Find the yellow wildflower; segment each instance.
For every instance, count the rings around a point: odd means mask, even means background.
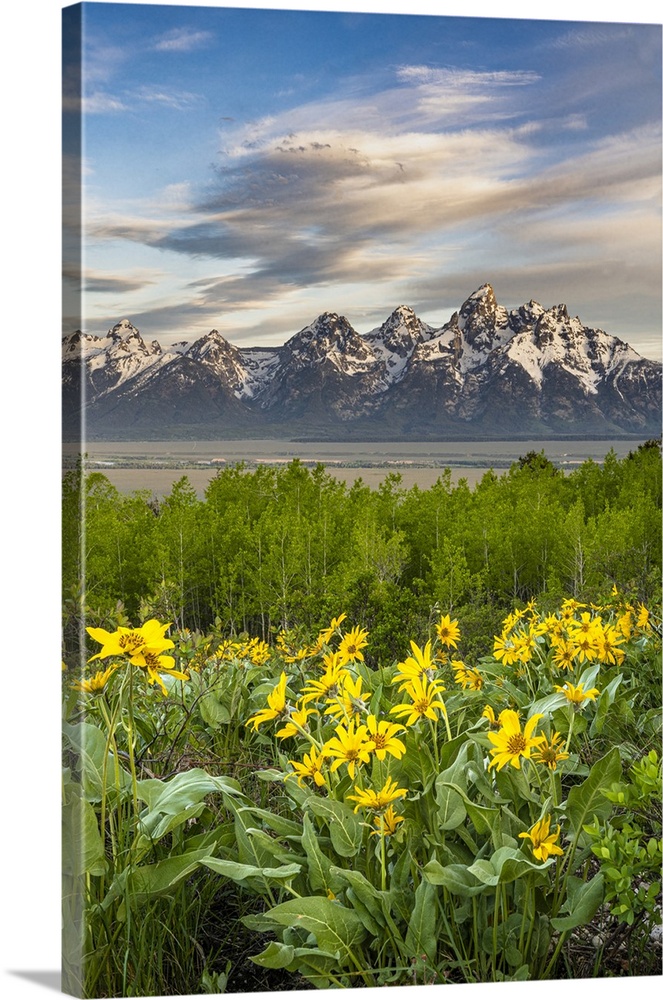
[[[412,699],[412,704],[403,703],[390,709],[391,714],[403,717],[408,716],[404,720],[406,727],[415,724],[421,717],[426,717],[434,721],[438,719],[437,710],[446,713],[444,702],[437,697],[446,688],[440,681],[430,681],[425,677],[416,678],[404,686],[405,693]]]
[[[479,671],[475,668],[469,668],[461,661],[452,661],[451,664],[455,671],[454,678],[457,684],[461,685],[463,689],[468,689],[477,691],[481,690],[484,684],[484,680]]]
[[[347,763],[349,776],[354,779],[356,767],[360,767],[362,763],[368,763],[370,759],[370,754],[373,747],[369,741],[367,727],[361,724],[355,729],[355,722],[351,721],[346,729],[342,724],[335,728],[336,736],[328,740],[322,748],[323,755],[336,758],[331,765],[330,770],[335,772],[343,763]]]
[[[322,766],[324,759],[324,755],[319,753],[315,747],[311,747],[311,751],[303,756],[302,762],[290,760],[289,762],[293,767],[293,774],[297,776],[298,784],[301,788],[304,778],[312,778],[315,783],[318,787],[322,787],[327,783],[322,772]],[[286,778],[291,776],[289,773]]]
[[[520,838],[526,838],[530,840],[532,844],[532,854],[538,859],[545,862],[549,855],[563,855],[563,850],[554,842],[558,839],[560,832],[560,826],[558,825],[554,833],[550,833],[550,825],[551,819],[550,815],[546,815],[533,826],[530,831],[518,834]]]
[[[494,658],[500,661],[507,667],[518,661],[518,648],[513,637],[503,633],[501,636],[494,636],[494,641],[493,654]]]
[[[394,675],[393,682],[401,680],[404,682],[398,690],[403,690],[406,684],[425,675],[431,681],[437,668],[431,657],[431,640],[427,641],[423,651],[412,639],[410,643],[412,654],[403,661],[398,663],[399,671]]]
[[[599,693],[598,689],[594,688],[585,691],[582,683],[575,685],[567,682],[562,686],[555,685],[555,691],[563,693],[569,702],[576,706],[581,706],[587,700],[594,700]]]
[[[398,825],[404,821],[405,817],[396,815],[393,805],[389,805],[383,814],[378,814],[374,816],[374,824],[378,829],[371,831],[371,835],[377,835],[390,836],[396,833]]]
[[[569,758],[569,754],[565,751],[561,749],[562,740],[560,734],[553,731],[549,742],[546,736],[542,743],[532,752],[532,759],[547,766],[550,770],[556,770],[558,763]]]
[[[135,629],[120,627],[113,633],[109,633],[106,629],[89,627],[85,629],[90,636],[102,645],[101,651],[93,655],[90,660],[112,656],[126,656],[130,658],[142,650],[147,649],[151,652],[157,654],[161,653],[166,649],[173,648],[174,644],[172,640],[164,638],[165,631],[169,628],[171,623],[161,624],[155,619],[151,619],[142,626]]]
[[[71,684],[73,689],[86,693],[96,695],[103,693],[109,680],[115,670],[115,666],[110,666],[103,671],[97,671],[94,676],[86,680],[75,681]]]
[[[448,648],[457,648],[457,642],[460,638],[460,631],[457,620],[451,620],[450,615],[443,616],[436,627],[438,637],[441,643]]]
[[[517,712],[507,708],[500,715],[499,720],[501,725],[497,733],[488,732],[488,738],[495,745],[490,751],[494,758],[489,764],[489,768],[496,766],[500,771],[507,763],[511,763],[514,767],[520,768],[520,758],[529,758],[533,749],[543,742],[544,736],[533,737],[532,734],[543,714],[535,714],[528,720],[522,732]]]
[[[292,736],[301,735],[301,729],[307,730],[308,726],[308,716],[311,714],[318,714],[317,710],[308,708],[303,704],[289,712],[285,725],[281,729],[277,730],[275,735],[279,738],[287,738]]]
[[[383,787],[377,792],[371,789],[362,789],[355,785],[356,795],[348,795],[346,799],[358,802],[354,810],[355,814],[361,807],[377,813],[383,812],[391,804],[399,798],[407,794],[407,789],[397,787],[396,781],[388,777]]]
[[[406,731],[403,726],[383,720],[378,722],[375,715],[368,715],[366,722],[368,733],[368,740],[372,744],[371,748],[380,762],[384,760],[387,753],[392,755],[399,760],[405,752],[405,746],[401,740],[397,738],[395,734]]]
[[[338,629],[347,616],[346,613],[342,613],[340,616],[332,618],[329,627],[320,631],[318,637],[318,643],[323,644],[328,644],[330,641],[332,636]]]
[[[367,711],[367,702],[370,698],[370,692],[362,693],[362,684],[363,680],[361,676],[354,680],[350,674],[346,673],[342,680],[340,689],[334,698],[327,698],[326,703],[330,706],[324,714],[334,716],[338,719],[344,718],[348,721],[354,717],[358,722],[360,714]]]
[[[342,637],[338,650],[342,663],[354,662],[358,660],[363,661],[364,657],[361,650],[368,645],[367,639],[368,633],[367,629],[355,628]]]
[[[287,701],[286,691],[287,679],[285,672],[282,672],[278,683],[273,689],[267,697],[268,707],[259,711],[247,721],[246,725],[252,725],[255,731],[262,723],[285,716],[287,713],[286,705]]]

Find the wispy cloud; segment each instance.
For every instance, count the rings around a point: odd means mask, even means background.
[[[185,28],[176,28],[157,37],[152,46],[156,51],[167,52],[188,52],[205,47],[213,41],[214,37],[213,33],[209,31],[193,30]]]

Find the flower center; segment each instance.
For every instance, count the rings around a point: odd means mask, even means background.
[[[387,740],[384,734],[376,733],[371,735],[371,737],[376,749],[382,749],[386,746]]]
[[[508,753],[515,755],[518,755],[526,749],[527,743],[523,735],[519,733],[511,735],[508,739],[507,744]]]
[[[133,652],[142,647],[145,643],[143,636],[136,632],[130,632],[119,637],[118,643],[121,649],[127,652]]]
[[[414,703],[413,706],[414,710],[419,714],[423,716],[430,706],[430,701],[427,699],[421,699]]]
[[[145,661],[146,667],[158,670],[159,669],[163,669],[160,664],[158,655],[154,653],[150,652],[145,652],[143,655]]]

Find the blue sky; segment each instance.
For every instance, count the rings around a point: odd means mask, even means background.
[[[398,304],[407,303],[428,323],[441,326],[475,288],[488,280],[500,303],[513,308],[532,298],[547,307],[562,302],[585,323],[626,339],[646,357],[661,356],[661,26],[646,24],[183,6],[84,3],[85,40],[83,177],[86,232],[84,329],[101,334],[121,318],[130,318],[146,338],[166,343],[193,339],[215,328],[242,346],[278,344],[326,310],[344,314],[361,333],[379,325]]]

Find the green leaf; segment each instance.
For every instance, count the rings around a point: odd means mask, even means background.
[[[80,757],[77,769],[81,772],[81,781],[86,799],[90,802],[96,802],[101,800],[104,788],[104,761],[106,761],[106,771],[105,784],[110,803],[114,801],[118,789],[121,798],[125,798],[130,791],[131,785],[131,776],[117,762],[113,754],[106,750],[106,735],[99,729],[90,723],[81,722],[74,725],[64,722],[62,727],[64,735],[69,745]]]
[[[571,829],[575,835],[579,835],[585,823],[594,815],[603,820],[612,812],[613,806],[604,795],[602,789],[619,780],[621,773],[621,762],[618,748],[614,747],[609,753],[595,763],[584,782],[571,788],[566,805],[566,812]]]
[[[268,810],[252,807],[242,807],[242,812],[249,811],[252,816],[263,820],[265,824],[281,836],[293,839],[300,840],[302,835],[302,824],[276,814]]]
[[[567,885],[568,894],[564,909],[568,912],[568,916],[552,918],[551,923],[554,928],[559,931],[567,931],[589,923],[603,900],[604,892],[604,877],[600,871],[589,882],[570,876]]]
[[[107,867],[103,842],[100,832],[96,813],[93,807],[83,796],[79,785],[72,782],[67,786],[67,796],[62,809],[62,876],[78,876],[87,873],[94,875],[103,875]]]
[[[452,894],[469,897],[485,891],[485,885],[474,877],[465,865],[455,864],[443,866],[436,860],[430,860],[422,870],[422,874],[425,879],[435,885],[443,885]]]
[[[541,872],[553,864],[554,859],[550,857],[546,862],[540,863],[533,862],[526,858],[521,851],[510,847],[501,847],[494,853],[490,859],[482,859],[478,860],[468,867],[468,871],[485,885],[493,886],[514,881],[528,872]]]
[[[301,839],[302,847],[306,854],[308,862],[308,878],[311,889],[315,891],[322,890],[326,893],[330,891],[336,892],[343,883],[333,872],[331,862],[320,848],[317,836],[312,819],[308,813],[303,814],[303,833]]]
[[[406,947],[410,956],[421,958],[425,956],[428,961],[435,962],[437,947],[437,939],[436,928],[438,912],[438,901],[436,888],[430,881],[424,880],[419,883],[415,892],[415,903],[408,926],[405,942]]]
[[[280,904],[268,911],[266,917],[284,926],[301,927],[313,934],[320,949],[347,958],[366,936],[366,930],[358,914],[336,902],[321,896],[314,896],[290,900]]]
[[[201,697],[198,703],[198,707],[203,720],[209,727],[216,728],[228,724],[231,720],[231,714],[228,708],[222,703],[218,699],[213,691],[209,690]]]
[[[436,827],[442,830],[454,830],[462,824],[467,814],[466,807],[463,798],[450,783],[440,781],[441,774],[436,781],[436,798],[438,805]]]
[[[312,797],[305,802],[307,807],[316,816],[323,819],[327,822],[332,843],[335,851],[342,857],[352,857],[358,853],[362,842],[362,829],[351,808],[344,803],[329,799],[324,799],[317,797]]]
[[[301,865],[296,863],[274,867],[263,867],[210,857],[202,857],[201,863],[216,873],[236,881],[241,882],[248,878],[259,878],[278,881],[288,881],[295,877],[301,870]]]
[[[204,849],[161,860],[153,864],[125,870],[114,879],[102,903],[102,908],[106,910],[117,897],[129,898],[133,906],[138,906],[151,897],[168,893],[183,879],[196,870],[207,853]]]
[[[250,956],[250,960],[261,967],[275,969],[282,969],[291,964],[295,955],[295,948],[291,945],[284,944],[276,941],[272,941],[263,952],[255,956]]]

